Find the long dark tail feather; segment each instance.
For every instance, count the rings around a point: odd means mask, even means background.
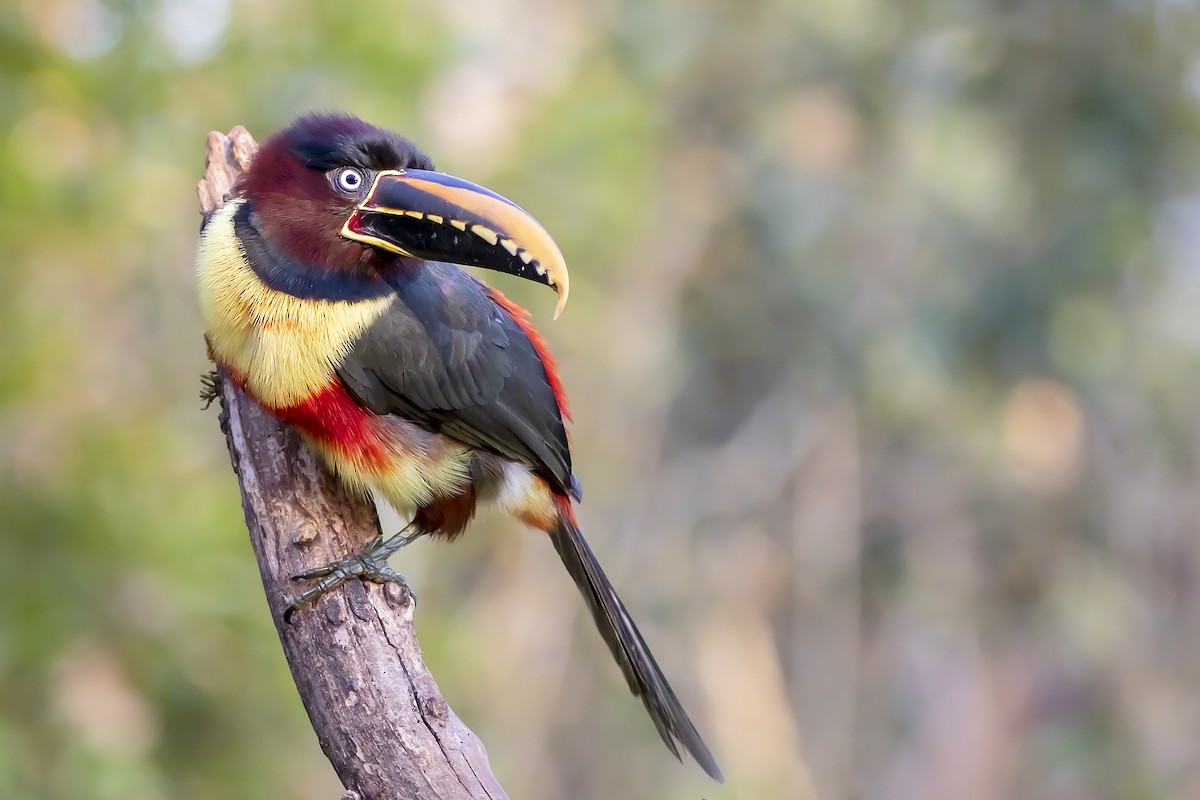
[[[723,777],[711,754],[676,697],[643,638],[575,523],[561,513],[559,521],[550,532],[551,539],[562,561],[584,597],[600,633],[623,672],[634,695],[641,698],[662,739],[676,758],[681,758],[678,745],[682,746],[715,781],[723,782]]]

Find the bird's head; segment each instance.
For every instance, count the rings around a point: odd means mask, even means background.
[[[265,235],[300,261],[333,269],[362,270],[388,264],[396,255],[489,268],[554,287],[559,296],[556,318],[567,301],[569,284],[565,260],[552,238],[534,218],[506,198],[460,178],[434,171],[431,160],[406,138],[347,115],[306,115],[265,141],[239,185],[239,194],[251,201]]]

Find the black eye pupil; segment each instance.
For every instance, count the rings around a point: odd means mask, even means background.
[[[362,183],[364,177],[356,170],[348,169],[338,174],[338,183],[341,188],[348,191],[356,191]]]

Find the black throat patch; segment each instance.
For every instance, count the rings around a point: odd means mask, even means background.
[[[248,263],[260,280],[271,289],[302,299],[335,302],[359,302],[378,298],[394,292],[387,282],[374,273],[358,272],[307,264],[293,258],[274,245],[258,227],[258,218],[248,200],[236,210],[232,219],[236,237]]]

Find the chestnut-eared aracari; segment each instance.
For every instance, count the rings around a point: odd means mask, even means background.
[[[568,272],[552,237],[528,214],[498,193],[434,170],[430,160],[405,138],[345,115],[304,116],[265,142],[236,186],[232,198],[211,216],[202,232],[197,257],[197,285],[210,353],[227,374],[267,411],[295,428],[340,479],[355,490],[375,492],[413,521],[387,542],[379,538],[353,557],[300,575],[317,581],[290,605],[288,616],[351,577],[404,582],[385,562],[390,554],[422,535],[460,536],[481,502],[494,505],[548,535],[635,695],[640,696],[665,743],[678,758],[681,744],[714,779],[720,771],[576,524],[573,502],[581,499],[565,431],[566,401],[551,354],[521,308],[456,264],[486,267],[547,285],[558,291],[557,317],[568,297]]]

